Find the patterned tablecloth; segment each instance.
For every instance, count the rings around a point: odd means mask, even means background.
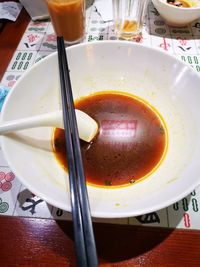
[[[198,72],[200,72],[200,19],[185,27],[181,28],[171,27],[167,26],[150,1],[147,12],[146,22],[141,43],[162,50],[175,56],[184,61]],[[0,149],[0,214],[5,215],[35,217],[54,219],[71,219],[70,214],[52,206],[47,204],[46,202],[34,195],[23,186],[8,166],[4,158],[2,151]],[[1,84],[11,89],[19,77],[32,65],[56,50],[56,38],[50,21],[41,21],[39,22],[30,22],[17,48],[1,82]],[[145,215],[132,218],[114,219],[94,219],[94,221],[112,223],[159,226],[176,228],[200,229],[200,187],[197,187],[191,194],[180,201],[164,209]],[[116,39],[113,28],[113,21],[103,21],[102,17],[96,8],[95,1],[87,1],[86,26],[86,35],[85,42],[90,42],[98,40],[112,40]]]

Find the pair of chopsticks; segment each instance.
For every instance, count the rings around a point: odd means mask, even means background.
[[[85,179],[81,154],[79,137],[75,113],[73,98],[68,65],[65,47],[63,37],[57,37],[58,61],[59,65],[60,81],[62,105],[64,124],[66,144],[67,157],[69,176],[71,203],[72,214],[74,233],[76,257],[77,259],[77,267],[94,267],[98,266],[98,262],[91,217],[88,197]]]

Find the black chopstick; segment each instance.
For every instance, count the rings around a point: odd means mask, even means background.
[[[72,91],[71,85],[68,65],[64,41],[62,37],[57,37],[58,59],[59,66],[61,94],[63,114],[65,132],[66,146],[70,188],[71,202],[72,216],[74,229],[75,247],[78,267],[94,267],[98,266],[98,262],[97,257],[96,248],[93,230],[88,197],[81,154],[80,144],[77,125]]]

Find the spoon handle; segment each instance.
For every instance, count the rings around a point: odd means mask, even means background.
[[[61,126],[62,115],[61,111],[55,111],[57,112],[52,112],[35,116],[30,117],[26,118],[18,119],[12,121],[4,122],[0,124],[0,134],[4,134],[15,131],[31,128],[40,127],[50,126],[57,127]]]
[[[1,135],[15,131],[31,128],[40,127],[50,127],[63,128],[63,119],[62,112],[63,111],[60,110],[52,112],[26,118],[19,119],[11,121],[0,123],[0,135]],[[79,136],[82,140],[89,142],[92,140],[97,133],[98,129],[98,125],[95,120],[85,113],[79,110],[76,110],[76,117],[78,126]]]

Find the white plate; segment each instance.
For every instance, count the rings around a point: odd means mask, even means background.
[[[74,99],[97,91],[108,90],[121,90],[143,98],[158,110],[163,117],[167,125],[169,137],[169,144],[167,154],[161,166],[148,178],[138,183],[127,187],[115,189],[107,189],[88,186],[92,215],[96,217],[124,217],[140,215],[161,209],[179,200],[191,192],[200,183],[200,115],[200,76],[189,67],[174,57],[160,51],[130,42],[112,41],[80,44],[67,49]],[[10,136],[1,136],[1,143],[3,151],[10,167],[24,185],[31,191],[49,203],[64,210],[70,211],[70,203],[68,177],[54,157],[51,148],[52,128],[41,128],[32,130],[25,130]],[[57,54],[54,53],[36,64],[21,77],[9,94],[4,104],[1,116],[2,121],[14,119],[37,114],[56,109],[60,106],[59,89],[59,79],[57,63]]]

